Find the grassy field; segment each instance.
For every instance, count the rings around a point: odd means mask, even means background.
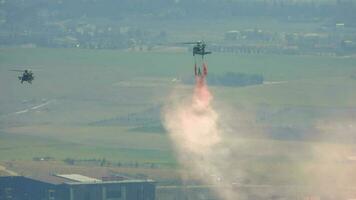
[[[183,87],[171,80],[192,75],[192,60],[190,53],[147,52],[127,52],[110,50],[1,48],[0,53],[0,161],[30,161],[35,157],[50,156],[59,161],[67,158],[80,159],[106,159],[113,162],[132,163],[155,163],[162,170],[178,168],[169,138],[159,125],[160,117],[160,108],[165,102],[174,88]],[[242,112],[243,117],[250,116],[245,125],[248,131],[252,128],[269,130],[265,132],[229,135],[228,139],[240,145],[236,149],[236,158],[252,182],[279,184],[301,182],[312,172],[327,162],[337,161],[337,167],[347,169],[355,165],[343,161],[356,150],[351,144],[353,138],[348,136],[337,142],[330,137],[322,136],[313,127],[319,120],[332,118],[336,116],[352,114],[356,106],[356,80],[350,76],[356,74],[355,57],[260,55],[214,54],[208,57],[209,73],[220,74],[231,72],[238,72],[263,75],[266,84],[246,87],[211,87],[214,97],[216,107],[234,112]],[[17,74],[8,70],[29,67],[33,69],[36,77],[32,85],[25,84],[21,85],[17,79]],[[332,161],[315,159],[315,148],[320,152],[334,152]],[[240,116],[227,119],[220,118],[228,123],[235,124]],[[184,86],[188,93],[193,86]],[[284,134],[289,137],[280,137]],[[162,172],[162,176],[168,175]]]

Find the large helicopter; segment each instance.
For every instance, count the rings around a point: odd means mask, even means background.
[[[198,41],[196,42],[184,42],[181,44],[194,44],[193,50],[193,54],[195,62],[194,68],[195,76],[197,77],[201,77],[205,78],[206,77],[208,72],[207,68],[207,64],[205,63],[204,56],[208,54],[210,54],[213,52],[207,51],[205,50],[206,44],[204,41]],[[197,60],[196,55],[200,55],[202,60],[202,67],[197,67]]]
[[[196,42],[184,42],[181,44],[195,44],[195,46],[193,48],[193,56],[195,56],[197,54],[202,56],[202,58],[204,58],[204,54],[205,55],[213,53],[209,51],[205,51],[206,43],[203,41],[198,41]]]
[[[27,82],[31,84],[32,84],[33,79],[34,81],[34,76],[31,70],[27,70],[27,69],[25,70],[9,70],[11,71],[22,72],[22,75],[20,76],[18,76],[18,79],[22,82],[20,83]]]

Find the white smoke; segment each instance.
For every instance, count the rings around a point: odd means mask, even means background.
[[[236,199],[237,195],[234,191],[230,184],[233,180],[226,163],[231,159],[228,148],[224,147],[222,140],[222,131],[219,126],[219,115],[213,107],[212,104],[213,97],[204,82],[198,80],[193,95],[188,99],[179,99],[175,96],[170,100],[170,104],[165,107],[163,115],[164,119],[164,124],[169,133],[171,138],[175,145],[178,159],[182,166],[190,172],[189,177],[190,179],[194,178],[199,180],[203,183],[209,185],[214,185],[215,191],[220,198],[228,200]]]

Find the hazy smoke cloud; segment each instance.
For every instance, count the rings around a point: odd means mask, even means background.
[[[270,137],[267,130],[260,124],[256,124],[253,113],[242,109],[230,108],[222,102],[215,101],[207,86],[202,82],[198,82],[192,95],[190,90],[176,89],[167,103],[163,112],[164,124],[175,146],[179,162],[189,174],[183,174],[186,180],[199,179],[204,185],[214,185],[213,189],[220,199],[230,200],[235,199],[247,199],[245,195],[257,195],[262,199],[271,198],[275,195],[291,199],[302,198],[348,199],[356,197],[356,133],[355,116],[337,117],[317,122],[313,128],[313,141],[290,141],[276,140]]]
[[[320,193],[330,197],[335,197],[338,199],[350,199],[356,197],[356,148],[355,144],[356,138],[356,131],[355,118],[352,116],[340,116],[332,118],[317,121],[316,128],[319,136],[318,143],[313,144],[313,153],[314,159],[313,165],[310,165],[307,172],[311,174],[308,181],[311,184],[320,188],[323,192]]]
[[[206,184],[220,186],[214,187],[218,196],[226,200],[236,199],[237,195],[229,185],[232,181],[231,174],[227,172],[227,168],[226,164],[229,159],[229,149],[222,145],[222,131],[219,126],[219,115],[214,109],[211,104],[213,97],[204,81],[198,80],[191,99],[180,99],[175,95],[166,107],[163,114],[165,127],[169,132],[172,140],[175,144],[178,158],[182,165],[191,172],[189,179],[196,178]]]

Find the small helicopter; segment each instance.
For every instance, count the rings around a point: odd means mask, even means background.
[[[206,44],[204,41],[198,41],[196,42],[184,42],[181,44],[195,44],[193,48],[193,54],[195,61],[194,69],[195,75],[196,77],[200,77],[204,78],[206,77],[208,72],[207,68],[207,64],[205,63],[204,56],[208,54],[210,54],[213,52],[207,51],[205,50]],[[201,55],[202,61],[202,67],[197,67],[197,62],[196,55]]]
[[[11,71],[22,72],[22,75],[20,76],[18,76],[18,78],[21,82],[23,85],[23,82],[27,82],[31,84],[32,84],[33,79],[34,81],[34,76],[31,70],[27,70],[27,69],[25,70],[9,70]]]

